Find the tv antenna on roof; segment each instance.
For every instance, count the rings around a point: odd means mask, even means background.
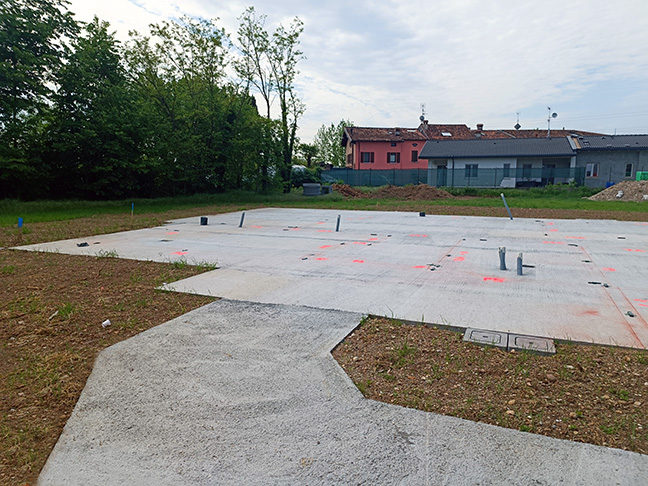
[[[518,112],[516,112],[517,116],[517,122],[514,126],[515,129],[518,130],[522,127],[521,126],[519,122],[519,117],[520,113]]]
[[[548,127],[547,138],[551,138],[550,135],[550,122],[552,118],[557,118],[558,114],[555,112],[552,113],[550,107],[547,107],[548,111],[549,112],[547,122],[548,120]]]
[[[421,103],[420,105],[421,111],[420,121],[422,122],[425,120],[426,114],[426,105],[425,103]]]

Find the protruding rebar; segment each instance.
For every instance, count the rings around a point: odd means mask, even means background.
[[[242,212],[241,218],[239,226],[240,229],[243,225],[244,220],[245,216],[245,212]]]
[[[499,247],[500,268],[500,270],[506,270],[506,261],[505,263],[506,248],[504,247]]]
[[[517,275],[523,275],[523,254],[521,253],[519,253],[517,259]]]
[[[334,231],[339,232],[340,223],[341,217],[341,215],[338,215],[337,219],[336,230]]]

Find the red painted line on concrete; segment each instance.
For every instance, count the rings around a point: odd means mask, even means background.
[[[332,230],[316,230],[319,232],[332,232]]]
[[[378,238],[370,238],[369,241],[378,241]]]
[[[567,236],[564,238],[571,239],[582,239],[580,240],[586,239],[585,237],[575,236]]]
[[[486,281],[492,281],[501,283],[505,281],[505,279],[504,278],[490,277],[484,277],[483,280]]]
[[[604,267],[600,269],[603,271],[613,272],[617,271],[613,268],[608,267]]]
[[[411,234],[408,236],[413,237],[420,237],[425,238],[429,236],[427,235],[415,234]]]
[[[167,232],[166,235],[174,235],[180,233],[177,231],[173,231],[171,232]]]
[[[599,311],[595,310],[587,310],[582,313],[584,315],[589,315],[596,316],[600,314]]]
[[[464,261],[466,259],[463,257],[455,257],[453,261],[458,262]]]
[[[179,251],[177,252],[170,253],[173,255],[177,255],[182,256],[188,254],[188,252]]]
[[[633,299],[638,302],[648,303],[648,299]]]
[[[416,265],[418,266],[414,266],[411,268],[420,269],[424,269],[428,267],[425,265]]]
[[[638,306],[643,307],[648,307],[648,304],[638,304]]]
[[[253,228],[262,228],[262,226],[256,225],[253,225],[249,227]]]
[[[547,223],[547,225],[553,225],[556,223],[549,222],[551,223]]]
[[[322,225],[320,224],[325,224],[325,222],[318,222],[315,224]]]
[[[364,263],[364,261],[362,260],[353,260],[353,263]]]
[[[321,249],[331,248],[333,246],[331,245],[324,245],[319,247]]]
[[[549,244],[560,244],[564,245],[566,243],[562,242],[550,241],[545,241],[542,243]]]
[[[366,242],[354,242],[352,244],[361,245],[365,245],[368,243]]]
[[[460,255],[465,255],[469,253],[468,251],[462,251],[461,250]]]
[[[328,260],[328,258],[320,257],[314,259],[318,261],[323,261]]]
[[[290,231],[296,231],[301,230],[301,228],[290,228]]]
[[[625,251],[632,252],[643,252],[641,253],[645,252],[645,250],[639,249],[624,249]]]
[[[556,229],[551,229],[548,231],[553,232],[557,232],[560,230]]]

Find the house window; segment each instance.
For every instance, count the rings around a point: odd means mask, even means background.
[[[599,165],[598,163],[591,163],[586,165],[586,177],[590,177],[593,178],[598,177]]]
[[[373,163],[374,161],[374,152],[361,152],[361,163]]]
[[[473,178],[478,177],[478,164],[466,164],[465,169],[465,177],[468,178]]]
[[[399,163],[400,161],[400,153],[397,152],[395,153],[392,152],[387,154],[387,162],[391,164],[394,163]]]
[[[626,163],[625,172],[625,177],[627,178],[631,178],[633,173],[633,164],[631,163],[627,164]]]
[[[530,178],[532,174],[532,164],[523,164],[523,166],[522,177],[526,178]]]
[[[392,142],[391,145],[391,147],[396,147],[397,145],[397,143],[396,142]]]
[[[412,162],[418,162],[418,150],[412,150],[411,156],[412,154],[411,161]]]
[[[506,177],[504,178],[510,177],[510,169],[511,165],[510,163],[506,163],[504,164],[503,165],[503,177]]]
[[[351,166],[353,163],[352,154],[348,154],[347,157],[347,166]]]

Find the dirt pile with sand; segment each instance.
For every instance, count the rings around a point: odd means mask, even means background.
[[[617,183],[610,187],[588,198],[591,200],[602,201],[612,201],[616,200],[636,202],[646,201],[648,204],[648,180],[644,180],[640,181],[624,181]],[[617,197],[621,190],[623,193],[621,197]]]
[[[382,187],[374,192],[365,192],[347,185],[335,184],[333,187],[334,191],[338,192],[348,198],[365,198],[411,200],[429,200],[450,199],[455,197],[446,191],[423,184],[400,187],[390,185]]]

